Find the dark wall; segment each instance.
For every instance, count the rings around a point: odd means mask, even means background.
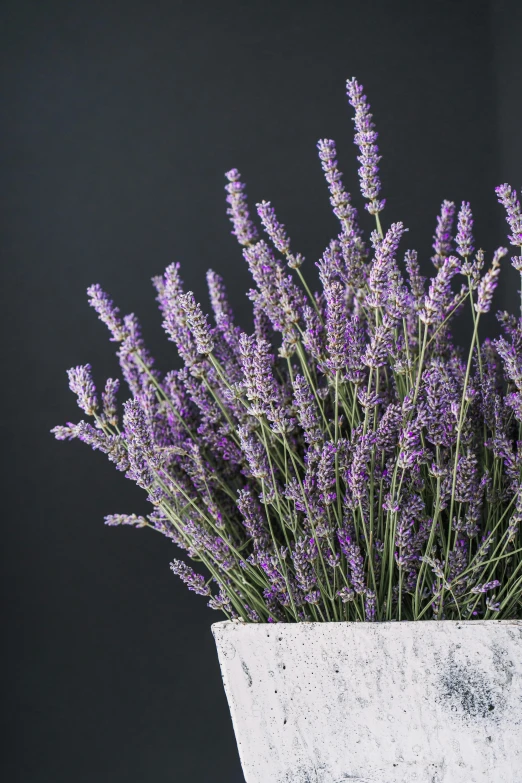
[[[475,0],[422,3],[378,0],[229,2],[15,0],[1,3],[2,183],[1,221],[3,356],[3,541],[5,689],[3,779],[28,783],[173,783],[239,783],[242,778],[209,626],[220,617],[181,585],[167,567],[175,552],[165,540],[149,531],[107,528],[101,523],[104,513],[148,511],[143,495],[98,455],[77,443],[58,443],[47,433],[53,425],[81,418],[66,382],[65,368],[91,361],[98,381],[118,372],[109,337],[86,302],[85,288],[96,281],[110,291],[124,312],[138,312],[162,370],[176,364],[174,349],[162,334],[150,278],[174,260],[182,261],[186,285],[204,297],[204,271],[210,266],[225,276],[241,323],[249,325],[248,274],[225,215],[224,172],[236,165],[248,183],[251,202],[271,199],[313,275],[313,264],[337,229],[315,149],[318,138],[335,138],[349,190],[358,192],[350,110],[344,95],[344,79],[355,74],[366,87],[380,134],[386,224],[402,218],[410,228],[409,241],[427,260],[438,206],[444,198],[472,201],[479,244],[491,251],[505,234],[493,187],[504,180],[520,185],[520,4]],[[500,299],[512,300],[513,275],[508,269]]]

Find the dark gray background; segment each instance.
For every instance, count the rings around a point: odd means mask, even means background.
[[[240,783],[242,777],[209,626],[218,617],[173,577],[167,565],[175,552],[166,540],[150,532],[104,527],[103,514],[148,510],[142,494],[85,445],[56,443],[47,431],[56,424],[81,418],[66,383],[65,368],[90,361],[99,382],[118,371],[107,333],[85,301],[85,287],[97,281],[110,292],[124,312],[136,311],[162,370],[177,363],[172,345],[163,337],[150,279],[173,260],[182,262],[186,285],[204,298],[204,271],[210,266],[225,276],[241,323],[249,326],[248,274],[225,215],[224,172],[236,165],[247,180],[251,202],[271,199],[299,251],[307,256],[309,270],[337,229],[316,152],[318,138],[335,138],[349,190],[358,192],[350,109],[344,95],[344,79],[355,74],[366,87],[380,134],[385,225],[402,218],[410,228],[409,245],[418,248],[426,265],[437,211],[443,198],[472,201],[479,244],[489,251],[506,240],[503,219],[492,188],[503,181],[521,185],[521,71],[522,9],[521,2],[345,0],[341,2],[151,0],[118,2],[41,0],[0,2],[1,150],[2,194],[1,219],[3,374],[2,396],[4,636],[3,780],[27,783]],[[497,305],[518,306],[517,277],[507,262]]]

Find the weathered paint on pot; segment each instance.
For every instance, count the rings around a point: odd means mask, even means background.
[[[522,621],[259,624],[220,622],[212,626],[246,783],[522,783]]]

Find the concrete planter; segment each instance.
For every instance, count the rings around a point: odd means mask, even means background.
[[[421,622],[353,623],[254,624],[219,622],[212,627],[246,783],[522,783],[522,621]]]

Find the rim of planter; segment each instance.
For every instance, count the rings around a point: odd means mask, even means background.
[[[464,626],[505,625],[517,625],[522,626],[522,619],[493,619],[486,620],[482,619],[478,620],[399,620],[374,621],[370,622],[366,621],[331,621],[319,622],[311,621],[267,623],[249,622],[238,620],[229,620],[219,621],[211,624],[211,629],[229,626],[238,627],[250,627],[255,626],[275,629],[285,627],[295,628],[297,626],[313,626],[324,627],[328,625],[339,625],[367,627],[372,627],[386,625],[399,625],[418,626],[423,628],[427,625],[439,626],[443,624],[445,625]]]

